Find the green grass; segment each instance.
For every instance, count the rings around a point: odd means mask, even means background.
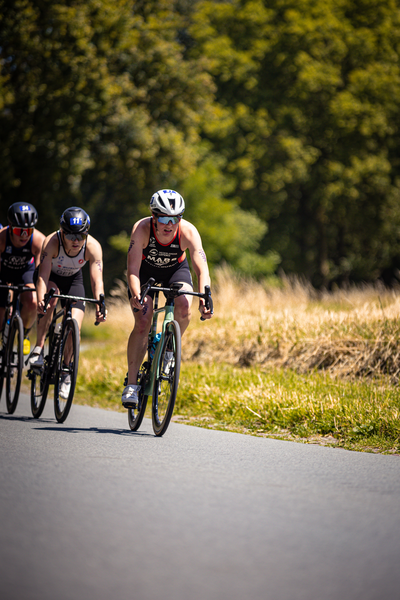
[[[182,421],[214,428],[300,441],[335,445],[350,449],[396,453],[400,452],[400,390],[378,382],[346,382],[335,380],[325,374],[318,372],[300,375],[290,370],[276,370],[264,371],[257,367],[237,368],[227,365],[208,366],[188,364],[182,366],[181,379],[175,413],[183,416]]]
[[[173,419],[186,423],[204,427],[303,442],[337,446],[353,450],[392,453],[400,453],[400,390],[386,381],[342,381],[331,377],[325,373],[316,371],[302,376],[289,369],[274,369],[266,370],[256,366],[243,368],[221,363],[210,365],[187,362],[182,364],[179,390]],[[120,399],[126,368],[125,346],[107,341],[92,343],[81,355],[75,402],[123,411]]]
[[[365,287],[320,294],[295,281],[281,290],[267,290],[255,282],[237,281],[230,273],[220,272],[213,295],[215,314],[211,322],[203,323],[194,317],[185,335],[182,347],[183,357],[179,390],[173,418],[178,421],[205,427],[309,443],[315,443],[361,451],[400,454],[400,291]],[[127,302],[120,301],[111,306],[107,323],[95,329],[92,317],[85,318],[82,334],[82,349],[75,401],[123,411],[120,400],[127,364],[126,347],[133,319]]]

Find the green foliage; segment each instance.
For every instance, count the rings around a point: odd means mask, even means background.
[[[317,284],[346,279],[375,279],[400,256],[400,222],[397,207],[399,202],[398,122],[400,82],[399,54],[400,28],[400,8],[395,0],[359,0],[355,2],[330,0],[322,3],[317,0],[275,0],[265,3],[260,0],[235,0],[216,3],[204,0],[194,15],[191,30],[194,40],[192,56],[208,56],[218,89],[216,97],[222,108],[222,127],[212,121],[205,129],[206,136],[226,159],[226,171],[235,175],[237,182],[235,193],[240,194],[243,209],[254,209],[270,225],[262,247],[276,250],[282,257],[281,267],[288,272],[306,273]]]
[[[199,228],[212,265],[225,260],[242,271],[261,276],[280,266],[285,272],[302,274],[319,286],[351,280],[374,280],[387,272],[393,277],[400,266],[400,177],[398,120],[400,97],[400,8],[397,0],[219,0],[176,0],[71,0],[0,0],[0,199],[2,211],[15,200],[32,201],[40,212],[39,228],[48,233],[57,227],[60,213],[70,204],[82,205],[92,216],[92,232],[104,245],[107,288],[126,268],[118,232],[129,232],[133,222],[145,214],[152,192],[165,186],[181,190],[188,202],[188,215]],[[205,179],[214,182],[211,190]]]
[[[224,261],[243,273],[256,276],[265,276],[273,273],[279,260],[279,256],[271,252],[267,257],[261,256],[257,253],[260,242],[267,229],[266,224],[252,211],[243,211],[236,201],[225,199],[232,187],[232,181],[221,174],[221,160],[216,156],[205,158],[191,178],[186,181],[183,187],[183,192],[187,202],[185,217],[194,223],[199,230],[211,267]]]

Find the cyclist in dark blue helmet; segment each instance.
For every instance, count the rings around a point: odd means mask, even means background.
[[[24,292],[21,296],[21,315],[24,326],[24,354],[30,354],[30,345],[28,334],[35,321],[36,316],[37,304],[33,275],[36,267],[39,263],[41,249],[45,236],[35,228],[38,220],[38,215],[34,206],[28,203],[16,202],[9,207],[7,217],[9,225],[0,230],[0,284],[24,284],[32,288],[32,292]],[[5,288],[0,288],[0,327],[2,329],[8,293]]]
[[[43,349],[46,334],[57,300],[53,299],[50,303],[48,309],[44,314],[44,295],[51,288],[55,288],[57,294],[63,294],[84,297],[85,293],[82,270],[85,264],[89,263],[90,277],[93,296],[97,299],[104,293],[103,274],[103,256],[101,244],[89,234],[90,222],[89,215],[82,209],[78,207],[70,207],[60,216],[60,229],[46,237],[43,246],[40,265],[37,275],[38,314],[44,315],[37,324],[37,341],[29,359],[30,366],[40,367],[44,364]],[[81,330],[86,305],[81,301],[77,301],[72,307],[72,315]],[[60,396],[64,398],[68,397],[70,381],[66,381],[61,384]],[[105,320],[97,305],[96,314],[96,321],[101,322]]]

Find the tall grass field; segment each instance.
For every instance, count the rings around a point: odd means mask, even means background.
[[[400,289],[387,289],[382,286],[356,286],[331,292],[318,292],[298,279],[284,279],[274,286],[237,277],[228,269],[219,269],[213,279],[214,318],[200,323],[197,305],[194,300],[192,321],[183,338],[180,384],[173,420],[204,427],[372,452],[400,454],[400,395],[398,386],[400,371]],[[74,401],[122,411],[120,399],[127,367],[126,350],[127,340],[134,322],[122,284],[108,304],[108,321],[97,328],[93,326],[93,314],[85,315],[77,388]]]

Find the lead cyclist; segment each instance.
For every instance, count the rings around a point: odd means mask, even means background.
[[[210,286],[210,278],[206,254],[203,248],[200,235],[195,226],[183,218],[185,203],[181,195],[175,191],[166,189],[155,192],[150,201],[151,216],[141,219],[133,225],[127,259],[128,296],[134,317],[134,326],[129,338],[127,350],[128,368],[127,384],[122,392],[122,403],[125,408],[136,408],[138,404],[138,395],[141,387],[137,383],[138,372],[146,352],[148,335],[152,321],[154,292],[149,292],[142,305],[140,301],[141,287],[152,276],[156,283],[166,287],[174,283],[181,283],[186,290],[193,291],[193,283],[186,254],[188,250],[197,279],[199,292],[205,292],[205,286]],[[189,324],[191,317],[191,308],[193,297],[184,295],[175,299],[175,317],[183,334]],[[199,310],[202,317],[209,320],[212,316],[211,309],[206,308],[204,299],[199,298]]]

